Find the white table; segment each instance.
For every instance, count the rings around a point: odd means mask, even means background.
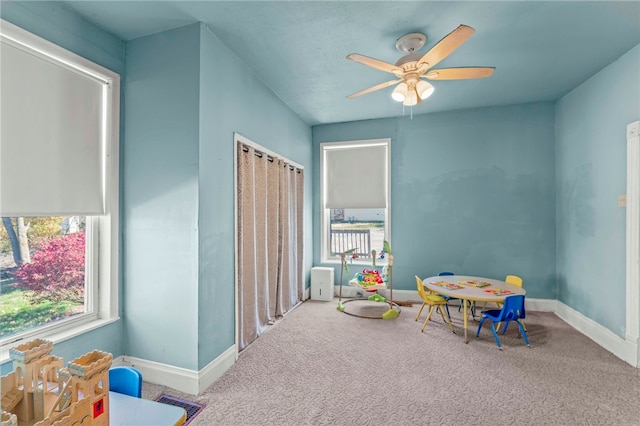
[[[468,343],[468,308],[469,302],[473,301],[503,303],[505,298],[509,295],[526,295],[526,291],[521,287],[498,280],[482,277],[453,275],[454,276],[436,276],[425,278],[423,282],[424,287],[429,291],[463,300],[463,308],[465,343]],[[431,283],[443,281],[458,285],[462,281],[488,282],[490,286],[482,287],[477,287],[462,285],[460,289],[451,289]],[[512,294],[498,295],[485,291],[492,289],[499,289],[509,290]]]
[[[186,412],[183,408],[154,401],[145,399],[137,398],[115,392],[109,392],[109,426],[182,426],[186,420]]]

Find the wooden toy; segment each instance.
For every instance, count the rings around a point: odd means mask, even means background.
[[[112,354],[100,351],[93,351],[73,360],[64,368],[63,359],[50,355],[53,348],[52,342],[41,339],[36,339],[10,349],[9,354],[13,364],[13,371],[0,378],[2,418],[1,426],[109,426],[109,389],[108,372],[112,362]]]
[[[17,426],[17,417],[15,414],[11,414],[7,412],[3,411],[2,410],[1,416],[1,420],[0,425],[3,426]]]

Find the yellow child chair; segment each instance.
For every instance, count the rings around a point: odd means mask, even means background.
[[[514,275],[507,275],[505,279],[505,282],[521,287],[523,286],[523,281],[521,277]]]
[[[451,331],[455,333],[448,314],[445,309],[447,302],[447,300],[436,294],[426,292],[421,279],[417,276],[415,276],[417,284],[418,293],[422,299],[423,303],[416,317],[416,321],[417,321],[426,305],[430,306],[429,312],[423,324],[421,331],[424,331],[435,309],[437,309],[444,321],[448,324]]]

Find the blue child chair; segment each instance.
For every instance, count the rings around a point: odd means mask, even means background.
[[[439,273],[438,276],[451,276],[455,275],[453,272],[443,271]],[[443,297],[447,302],[455,298],[453,298],[449,296],[440,294],[439,296]],[[445,306],[447,313],[450,317],[449,312],[448,303]]]
[[[528,347],[530,346],[526,332],[520,320],[521,318],[525,318],[525,295],[512,295],[505,297],[502,309],[498,310],[493,310],[483,311],[481,314],[481,319],[477,330],[476,337],[478,337],[485,319],[490,319],[492,332],[499,349],[502,350],[502,346],[496,331],[495,324],[505,322],[502,334],[506,332],[509,322],[513,321],[518,325],[520,333]]]
[[[139,398],[141,398],[142,390],[142,374],[135,368],[126,366],[110,367],[109,374],[109,387],[111,391],[128,395]]]

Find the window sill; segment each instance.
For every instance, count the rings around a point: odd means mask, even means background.
[[[85,322],[73,327],[61,329],[37,336],[34,336],[13,342],[0,347],[0,365],[10,361],[9,353],[9,349],[18,345],[37,338],[41,338],[51,341],[54,345],[72,338],[115,322],[121,318],[115,316],[114,318],[104,319],[99,319]]]
[[[347,264],[349,268],[353,267],[357,267],[364,266],[371,267],[372,263],[370,259],[366,260],[356,260],[352,262],[348,260]],[[320,262],[323,264],[336,265],[340,265],[341,263],[339,259],[325,259]],[[389,265],[387,259],[382,260],[378,259],[376,262],[376,268],[381,268]]]

